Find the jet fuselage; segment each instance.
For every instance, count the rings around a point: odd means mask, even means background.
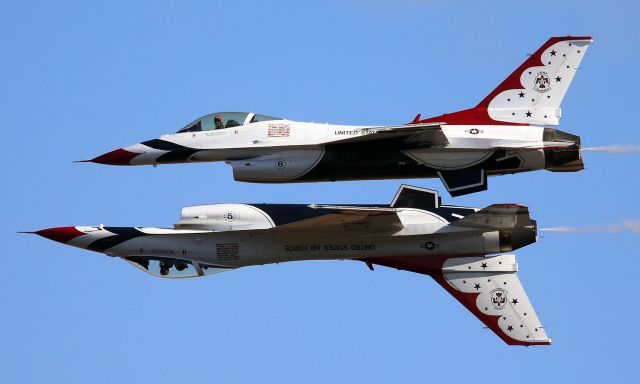
[[[546,169],[552,171],[571,172],[583,169],[579,137],[547,127],[558,125],[562,114],[560,105],[592,39],[588,36],[551,37],[475,107],[425,119],[418,114],[409,124],[373,126],[350,126],[300,122],[252,113],[238,112],[220,112],[207,115],[195,120],[176,133],[109,152],[88,161],[117,165],[151,165],[176,163],[224,161],[232,166],[235,180],[248,182],[273,183],[439,177],[451,195],[456,196],[487,189],[487,176]]]
[[[65,244],[121,258],[140,269],[155,276],[173,278],[205,276],[246,266],[304,260],[356,260],[364,262],[371,269],[378,265],[429,275],[507,343],[513,345],[546,345],[550,342],[516,274],[518,266],[514,255],[501,254],[536,242],[536,222],[531,219],[527,207],[515,204],[495,204],[483,209],[441,205],[439,194],[434,191],[403,185],[389,205],[216,204],[186,207],[174,228],[83,226],[48,228],[33,233]]]
[[[178,163],[224,161],[232,166],[234,179],[247,182],[270,183],[333,181],[372,179],[429,178],[441,177],[452,195],[468,193],[470,184],[480,183],[483,188],[486,176],[546,169],[554,171],[576,171],[582,169],[579,138],[554,129],[532,126],[478,125],[441,125],[437,131],[410,136],[393,130],[389,127],[335,125],[297,122],[288,120],[274,120],[208,131],[176,133],[123,148],[98,157],[93,162],[122,165],[152,165]],[[370,135],[384,135],[384,140],[368,140]]]

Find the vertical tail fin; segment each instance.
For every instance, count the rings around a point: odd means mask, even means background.
[[[475,107],[468,109],[421,120],[417,116],[411,124],[439,122],[458,125],[478,124],[493,125],[558,125],[561,114],[560,105],[578,67],[589,46],[593,41],[591,37],[581,37],[568,36],[564,37],[552,37],[544,44]]]
[[[496,88],[478,104],[476,108],[486,108],[489,115],[493,120],[516,123],[547,125],[558,125],[561,116],[560,105],[578,67],[589,45],[593,41],[591,37],[568,37],[552,37],[533,54]]]
[[[429,275],[507,344],[527,346],[536,345],[548,345],[552,343],[547,335],[525,291],[516,274],[519,268],[514,254],[507,254],[491,257],[468,257],[450,258],[446,256],[431,256],[427,257],[417,256],[377,258],[362,259],[369,264],[375,264]]]
[[[486,258],[472,258],[450,259],[443,266],[443,273],[438,275],[431,275],[435,280],[498,336],[509,345],[529,346],[534,345],[551,345],[551,340],[547,335],[529,299],[516,274],[517,270],[517,263],[514,255],[502,255]]]

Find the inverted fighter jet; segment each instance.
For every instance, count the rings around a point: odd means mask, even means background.
[[[509,345],[542,345],[551,344],[516,274],[518,267],[514,254],[504,254],[537,241],[536,222],[530,218],[527,207],[515,204],[495,204],[483,209],[443,205],[436,191],[403,185],[389,205],[216,204],[185,207],[174,228],[86,226],[58,227],[31,232],[52,240],[120,258],[145,272],[161,277],[174,278],[202,276],[248,266],[304,260],[361,260],[372,270],[378,265],[429,275]]]
[[[111,151],[86,162],[116,165],[151,165],[175,163],[224,161],[232,167],[234,180],[261,183],[277,183],[406,178],[440,178],[452,197],[487,189],[487,176],[545,169],[556,172],[582,171],[580,137],[545,126],[558,126],[561,114],[560,105],[577,69],[591,42],[591,37],[552,37],[476,106],[465,110],[425,119],[418,115],[409,123],[395,126],[349,126],[300,122],[253,113],[227,112],[212,113],[197,119],[175,133]]]

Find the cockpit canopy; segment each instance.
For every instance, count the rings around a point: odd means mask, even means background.
[[[204,116],[197,119],[178,131],[177,133],[208,131],[218,129],[231,128],[263,121],[284,120],[281,118],[253,113],[239,112],[216,112]]]

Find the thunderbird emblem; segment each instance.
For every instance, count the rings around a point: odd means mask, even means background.
[[[534,82],[534,89],[538,92],[544,93],[550,90],[550,79],[546,72],[539,72],[536,76]]]
[[[491,302],[495,309],[499,309],[500,310],[504,308],[507,302],[507,296],[508,292],[504,289],[500,288],[496,288],[490,292],[491,294]]]

